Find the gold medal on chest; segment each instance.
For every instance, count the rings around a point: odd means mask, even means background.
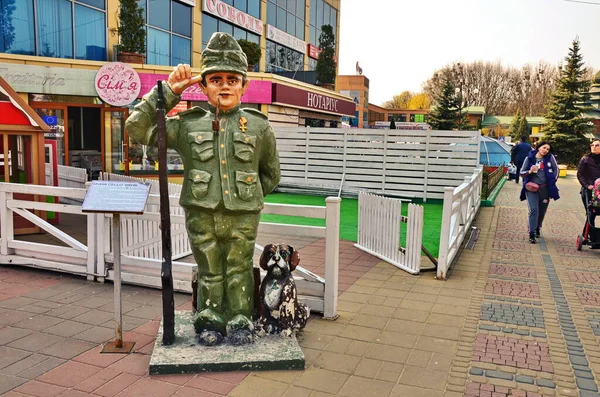
[[[247,128],[247,120],[246,118],[242,116],[239,120],[239,127],[242,132],[246,132]]]

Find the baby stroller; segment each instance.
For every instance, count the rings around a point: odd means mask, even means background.
[[[591,216],[598,216],[598,219],[600,219],[600,206],[593,205],[598,203],[594,200],[590,200],[589,196],[585,194],[586,212],[586,221],[584,227],[583,233],[577,237],[577,250],[581,251],[583,245],[589,245],[591,249],[600,249],[600,228],[592,226],[591,221]]]

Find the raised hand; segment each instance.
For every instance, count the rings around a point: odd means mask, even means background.
[[[202,79],[201,75],[192,76],[191,67],[187,64],[178,64],[173,70],[170,74],[167,81],[171,89],[175,94],[180,95],[186,89],[190,86],[199,83]]]

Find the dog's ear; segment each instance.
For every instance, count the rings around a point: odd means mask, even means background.
[[[264,247],[259,262],[260,267],[267,272],[268,268],[267,264],[273,253],[274,244],[269,244],[265,246]]]
[[[290,255],[290,271],[292,271],[296,268],[300,261],[300,257],[299,252],[292,247],[293,246],[288,246]]]

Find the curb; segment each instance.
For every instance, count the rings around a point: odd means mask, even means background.
[[[507,180],[506,178],[502,178],[501,180],[493,191],[491,195],[485,200],[481,200],[481,206],[486,207],[493,207],[494,205],[495,200]]]

